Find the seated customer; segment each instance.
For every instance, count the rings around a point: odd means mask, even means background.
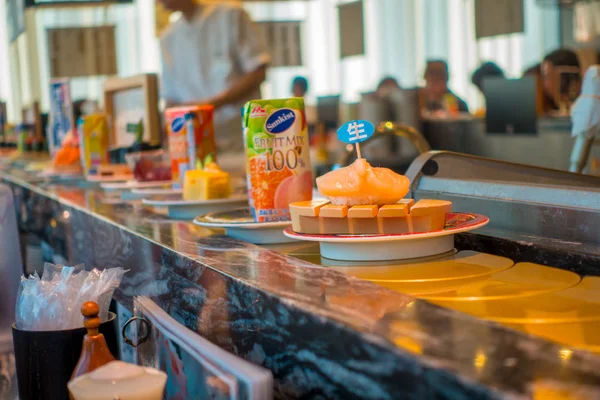
[[[401,89],[396,79],[390,76],[387,76],[382,79],[378,85],[376,90],[376,94],[381,97],[388,97],[392,93],[396,91]]]
[[[579,94],[581,86],[581,78],[580,74],[568,75],[562,81],[558,73],[561,68],[571,67],[578,70],[581,66],[577,55],[574,51],[566,49],[560,49],[552,52],[545,57],[541,65],[541,76],[544,94],[547,100],[544,105],[544,111],[547,112],[561,109],[560,108],[561,97],[567,97],[573,94],[575,98]]]
[[[448,96],[456,102],[458,112],[469,112],[466,102],[461,99],[457,96],[448,88],[449,72],[447,62],[439,60],[440,61],[428,61],[424,77],[426,82],[426,85],[423,91],[425,105],[425,109],[429,111],[447,110]]]
[[[306,94],[308,90],[308,81],[305,77],[299,76],[298,76],[293,79],[292,84],[292,93],[293,97],[304,97]]]
[[[488,78],[504,78],[504,74],[502,70],[496,63],[490,62],[485,62],[473,73],[471,77],[471,81],[479,90],[485,96],[484,89],[484,81]],[[485,106],[476,110],[475,115],[480,116],[484,116],[486,112]]]
[[[504,78],[504,73],[500,67],[496,63],[490,62],[485,62],[472,74],[471,81],[480,91],[483,95],[484,92],[483,87],[484,79],[494,77],[497,78]]]

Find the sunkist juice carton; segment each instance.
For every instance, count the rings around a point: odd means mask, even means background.
[[[195,152],[196,160],[204,160],[207,155],[212,154],[216,159],[216,149],[213,117],[214,111],[214,107],[209,105],[192,106],[169,108],[165,110],[165,117],[168,135],[168,146],[171,159],[173,180],[179,182],[187,169],[192,169],[196,161],[191,159]],[[193,135],[188,128],[193,126],[194,130]],[[190,148],[190,146],[195,148],[195,150]]]
[[[308,132],[304,109],[304,102],[302,98],[289,98],[291,99],[254,100],[246,103],[243,115],[243,126],[246,149],[246,164],[249,205],[256,222],[286,221],[290,219],[289,204],[293,202],[312,200],[312,176],[309,151]]]

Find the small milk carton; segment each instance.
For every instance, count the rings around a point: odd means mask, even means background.
[[[291,99],[255,100],[246,103],[243,115],[243,126],[246,149],[246,160],[247,182],[250,208],[255,220],[259,222],[286,221],[290,220],[289,203],[311,200],[313,184],[309,150],[308,132],[304,108],[303,98],[289,98]]]
[[[165,118],[167,127],[169,151],[172,165],[172,175],[174,181],[179,182],[187,169],[191,166],[195,165],[195,160],[192,159],[194,154],[198,160],[204,160],[207,155],[212,154],[216,159],[216,152],[215,137],[213,119],[214,107],[209,105],[191,106],[170,108],[165,110]]]

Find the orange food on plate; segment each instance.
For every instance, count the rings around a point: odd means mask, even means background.
[[[379,205],[396,203],[408,193],[410,184],[409,179],[386,168],[372,167],[364,158],[360,158],[350,165],[330,172],[316,179],[316,183],[320,193],[328,198],[332,204],[347,205]]]
[[[70,146],[63,146],[56,154],[54,160],[54,167],[69,166],[78,166],[80,162],[80,151],[78,147]]]
[[[275,170],[267,171],[267,161],[265,156],[254,156],[249,159],[249,165],[250,169],[249,178],[251,182],[249,186],[251,189],[249,194],[253,202],[256,209],[271,209],[275,208],[275,195],[280,184],[287,178],[293,175],[291,171],[286,167],[279,171]]]

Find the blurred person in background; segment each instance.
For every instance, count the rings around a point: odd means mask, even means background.
[[[401,90],[401,88],[399,84],[395,78],[390,76],[386,76],[379,83],[376,90],[376,94],[381,97],[388,97],[392,93],[396,91]]]
[[[484,95],[484,82],[486,78],[504,78],[505,76],[503,71],[496,63],[492,62],[485,62],[473,73],[471,77],[471,81],[479,90]]]
[[[254,24],[241,5],[228,2],[200,0],[158,0],[167,10],[181,12],[181,18],[167,28],[161,36],[160,41],[162,64],[161,90],[167,106],[210,104],[215,107],[215,129],[217,146],[220,151],[242,152],[244,147],[241,129],[241,115],[240,110],[246,101],[260,98],[260,86],[266,77],[266,71],[270,58]]]
[[[308,81],[305,77],[299,76],[298,76],[293,79],[292,84],[292,93],[293,97],[304,97],[308,91],[309,86]]]
[[[523,77],[528,76],[533,76],[540,77],[541,75],[541,64],[539,63],[536,64],[531,66],[525,70],[523,72]]]
[[[502,69],[495,63],[491,62],[485,62],[473,73],[471,77],[471,81],[479,90],[481,94],[485,96],[484,89],[484,83],[487,78],[504,78],[504,73]],[[485,115],[485,103],[484,106],[476,111],[475,114],[481,116]]]
[[[424,77],[426,85],[423,91],[425,110],[432,111],[446,110],[447,106],[448,98],[451,98],[456,104],[458,112],[469,112],[468,107],[465,101],[456,96],[448,87],[449,75],[449,71],[448,64],[442,60],[432,60],[427,62],[427,65]]]
[[[557,107],[554,101],[551,96],[547,95],[545,90],[541,86],[542,82],[541,73],[541,62],[531,66],[524,71],[522,77],[535,77],[538,81],[539,91],[538,95],[538,99],[541,103],[541,108],[543,113],[547,113],[557,109]]]
[[[558,49],[548,54],[542,62],[540,71],[544,94],[544,112],[550,112],[560,109],[560,102],[562,102],[564,97],[572,97],[572,101],[578,96],[581,88],[581,75],[579,58],[574,51],[566,49]],[[562,80],[559,75],[560,69],[570,68],[577,72],[564,75]]]

